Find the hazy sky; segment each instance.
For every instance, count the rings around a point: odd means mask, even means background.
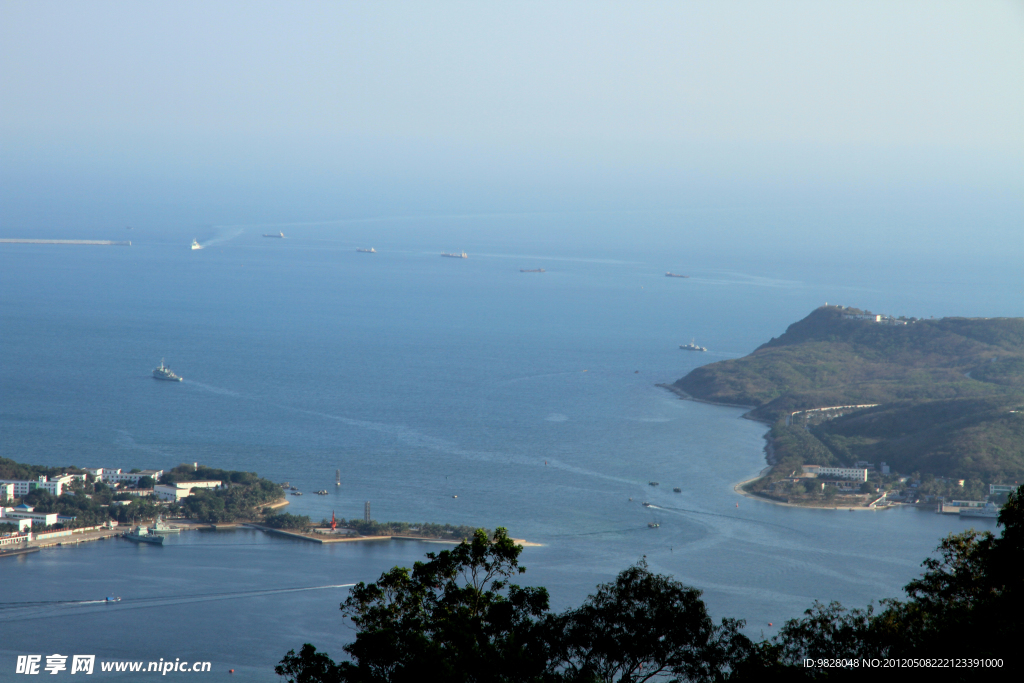
[[[969,196],[1019,207],[1024,186],[1024,2],[768,2],[575,3],[389,2],[1,2],[0,7],[0,143],[3,147],[2,222],[28,226],[51,215],[39,205],[61,206],[65,220],[78,206],[96,218],[117,195],[140,211],[192,203],[190,219],[257,220],[259,211],[305,219],[387,212],[686,207],[695,203],[725,204],[766,197],[905,196],[916,201]]]

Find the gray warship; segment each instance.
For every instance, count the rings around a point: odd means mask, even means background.
[[[164,363],[163,358],[159,367],[153,370],[153,376],[155,379],[181,382],[182,378],[178,376],[168,367]]]

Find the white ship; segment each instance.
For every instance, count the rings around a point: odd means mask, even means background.
[[[443,257],[456,258],[467,259],[468,255],[464,250],[460,253],[442,253],[441,256]]]
[[[155,379],[180,382],[183,381],[181,377],[177,376],[170,368],[166,366],[163,359],[162,359],[159,367],[153,370],[153,376]]]
[[[680,345],[680,349],[686,350],[697,351],[702,352],[707,351],[707,348],[695,344],[695,342],[692,338],[690,344]]]
[[[197,241],[197,240],[193,239],[193,241],[191,245],[191,249],[194,250],[199,250],[203,248]]]

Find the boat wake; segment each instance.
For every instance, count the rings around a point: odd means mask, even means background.
[[[199,247],[204,249],[213,246],[218,246],[234,239],[242,235],[244,232],[244,228],[235,228],[228,231],[223,232],[219,235],[208,241],[200,243]]]
[[[57,616],[64,617],[77,614],[87,614],[102,610],[144,609],[167,606],[221,600],[242,599],[282,594],[353,587],[354,583],[326,585],[213,593],[206,593],[136,598],[126,597],[114,602],[103,600],[70,600],[7,602],[0,603],[0,622],[8,622],[52,617]]]

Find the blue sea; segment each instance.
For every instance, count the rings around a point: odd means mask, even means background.
[[[826,301],[900,315],[1020,316],[1023,286],[1019,268],[1009,261],[961,262],[845,252],[824,258],[690,250],[683,239],[670,247],[556,242],[493,229],[481,218],[463,218],[459,242],[425,238],[413,219],[400,219],[375,237],[373,225],[239,226],[75,236],[132,239],[132,247],[0,245],[0,456],[37,464],[167,469],[183,462],[250,471],[300,489],[286,510],[313,517],[361,517],[367,500],[375,519],[507,527],[512,535],[543,545],[524,549],[522,583],[549,587],[554,609],[577,605],[599,584],[638,560],[702,590],[713,616],[745,618],[750,636],[770,635],[817,600],[860,606],[900,593],[942,536],[969,526],[956,518],[908,509],[873,513],[794,509],[741,498],[732,487],[764,468],[764,424],[742,419],[743,410],[681,400],[655,384],[674,381],[699,365],[745,355]],[[185,533],[156,548],[115,540],[52,549],[0,563],[0,679],[13,678],[17,654],[95,654],[100,659],[212,661],[210,680],[278,680],[271,669],[287,651],[309,641],[338,659],[354,634],[337,609],[350,582],[372,580],[397,563],[406,566],[444,545],[415,542],[317,545],[245,531]],[[180,384],[154,381],[150,372],[162,359],[185,380]],[[466,249],[469,259],[439,258],[440,252]],[[116,605],[89,603],[108,595],[123,597]],[[707,353],[679,350],[693,338]],[[287,240],[261,237],[282,229]],[[206,247],[189,251],[194,236]]]

